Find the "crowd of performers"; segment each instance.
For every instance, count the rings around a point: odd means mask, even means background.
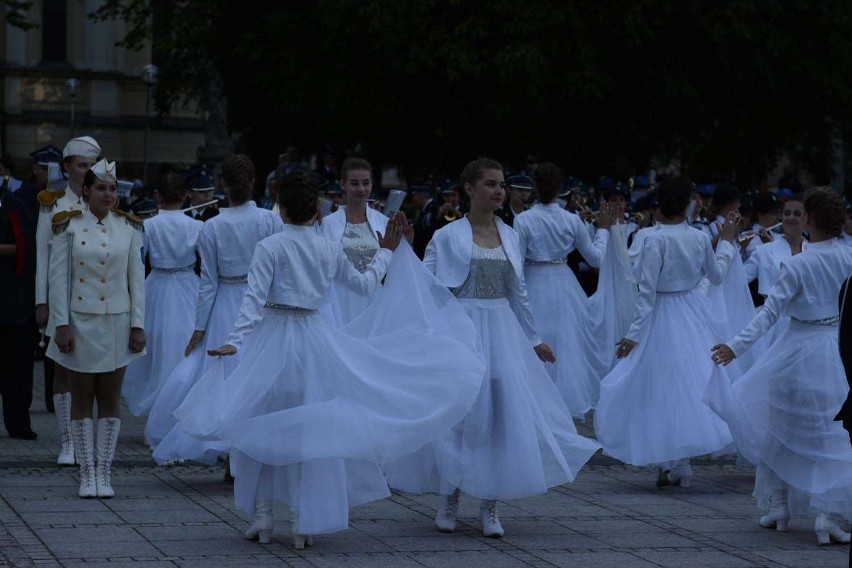
[[[693,456],[732,454],[755,469],[755,498],[765,513],[759,524],[785,532],[791,515],[816,514],[815,532],[820,544],[850,542],[843,525],[852,515],[852,449],[842,421],[850,422],[847,379],[838,349],[838,333],[850,333],[844,284],[852,273],[852,247],[844,240],[845,208],[839,195],[823,187],[790,197],[752,228],[741,219],[739,192],[732,186],[716,187],[710,221],[696,222],[694,187],[684,178],[667,178],[645,202],[646,218],[626,215],[617,191],[592,215],[579,215],[562,204],[563,173],[553,163],[539,164],[531,178],[512,179],[509,200],[502,164],[481,157],[465,166],[449,206],[432,205],[430,191],[411,189],[417,219],[370,204],[374,171],[366,160],[351,157],[340,168],[341,205],[329,215],[315,176],[297,169],[277,179],[274,205],[259,208],[251,198],[257,173],[249,157],[237,154],[221,163],[221,182],[228,204],[206,218],[185,208],[189,187],[212,191],[210,174],[196,171],[199,181],[168,173],[158,181],[158,214],[144,220],[117,209],[116,169],[91,137],[68,141],[61,158],[68,188],[39,194],[35,292],[36,318],[49,337],[47,355],[55,364],[53,396],[61,442],[58,465],[80,465],[79,497],[112,497],[111,464],[119,441],[121,396],[135,415],[148,415],[145,436],[159,465],[187,459],[210,464],[227,458],[237,507],[252,519],[246,537],[270,542],[275,502],[290,508],[296,549],[312,544],[312,536],[345,530],[351,507],[385,498],[393,490],[441,495],[435,523],[439,531],[454,532],[461,496],[479,499],[483,535],[502,537],[497,501],[535,496],[571,481],[598,450],[629,465],[656,467],[656,486],[690,486]],[[587,295],[567,262],[575,252],[599,275],[595,293]],[[574,421],[593,419],[597,440],[578,435]],[[755,280],[761,306],[755,307],[748,283]],[[525,205],[533,188],[538,202]]]

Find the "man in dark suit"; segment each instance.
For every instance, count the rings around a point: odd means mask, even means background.
[[[839,334],[839,348],[841,358],[850,387],[852,390],[852,276],[844,282],[841,290],[839,300],[840,311]],[[852,391],[850,391],[844,404],[835,420],[842,421],[845,429],[850,433],[850,442],[852,442]],[[852,547],[850,547],[850,553],[849,566],[852,567]]]
[[[215,182],[211,171],[205,166],[198,166],[188,171],[185,175],[186,182],[189,189],[189,199],[187,207],[203,205],[215,200],[214,192],[215,188]],[[214,203],[186,211],[186,215],[205,222],[218,214],[218,204]]]
[[[517,215],[529,208],[529,201],[534,185],[533,179],[522,172],[517,174],[509,175],[506,181],[506,189],[508,196],[506,201],[502,208],[495,212],[507,225],[513,226],[514,220]]]
[[[412,203],[416,208],[416,214],[413,226],[414,232],[412,247],[417,256],[422,259],[424,257],[426,248],[438,226],[439,217],[438,212],[440,205],[434,198],[434,190],[431,185],[411,185],[409,189]]]

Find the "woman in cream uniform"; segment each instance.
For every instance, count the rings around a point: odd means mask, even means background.
[[[77,461],[80,465],[80,497],[113,497],[110,472],[120,428],[120,391],[127,363],[144,353],[146,341],[144,331],[144,266],[142,262],[142,221],[130,215],[116,210],[117,201],[115,164],[102,159],[86,174],[82,186],[82,197],[86,204],[86,210],[62,211],[53,217],[54,236],[49,273],[51,316],[57,328],[46,355],[68,370],[72,394],[71,425]],[[95,398],[98,404],[97,439],[97,470],[95,470],[92,415]]]
[[[54,236],[51,229],[53,216],[60,212],[83,210],[85,206],[82,196],[82,189],[84,177],[101,153],[101,149],[96,141],[89,136],[70,139],[63,150],[62,171],[68,176],[68,184],[66,189],[59,191],[44,190],[38,194],[40,209],[37,227],[36,245],[37,249],[36,284],[36,321],[47,337],[53,337],[55,324],[49,316],[48,301],[48,273],[51,245]],[[71,411],[71,396],[66,369],[59,365],[45,365],[45,374],[54,374],[50,383],[53,387],[52,397],[60,434],[60,451],[57,461],[57,465],[75,465],[73,442],[70,429]]]
[[[360,273],[364,273],[379,250],[379,243],[376,233],[384,234],[389,219],[384,215],[366,205],[372,191],[372,166],[365,160],[358,158],[350,158],[344,162],[341,172],[341,183],[346,195],[346,205],[321,221],[321,231],[328,238],[334,242],[342,244],[348,259]],[[337,285],[335,290],[343,326],[347,324],[361,313],[372,302],[374,295],[361,296]]]

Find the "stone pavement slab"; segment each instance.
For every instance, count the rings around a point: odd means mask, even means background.
[[[0,437],[0,566],[22,567],[127,568],[208,568],[220,566],[285,566],[293,568],[453,568],[579,567],[588,568],[708,567],[721,568],[845,568],[848,546],[818,547],[812,531],[813,517],[795,518],[788,534],[760,528],[752,496],[753,471],[735,466],[731,458],[695,460],[693,487],[656,489],[651,469],[628,467],[598,455],[573,483],[555,488],[545,495],[499,504],[506,535],[502,540],[481,537],[476,499],[462,498],[458,532],[449,535],[436,532],[431,521],[439,501],[435,495],[414,496],[395,493],[388,499],[353,509],[349,531],[316,537],[314,546],[298,552],[292,548],[288,511],[275,509],[276,527],[269,546],[248,541],[242,536],[248,522],[233,506],[232,487],[222,480],[222,467],[187,464],[157,468],[143,439],[144,420],[124,414],[114,478],[117,497],[110,500],[83,500],[76,497],[78,478],[76,468],[58,468],[54,463],[58,444],[54,417],[45,412],[37,391],[32,419],[40,440],[29,442]],[[591,423],[577,425],[582,435],[593,436]]]

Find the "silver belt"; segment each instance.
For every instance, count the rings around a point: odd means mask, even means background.
[[[840,320],[840,315],[838,314],[836,315],[830,316],[816,320],[802,320],[791,316],[791,320],[795,321],[799,323],[810,325],[823,326],[837,326]]]
[[[165,273],[174,273],[188,271],[193,271],[195,264],[191,264],[183,267],[174,268],[170,268],[152,267],[152,271],[156,272]]]
[[[563,259],[539,261],[535,260],[528,260],[530,259],[525,260],[525,265],[529,266],[546,265],[559,265],[567,263],[567,258],[563,258]]]
[[[264,305],[264,308],[297,314],[307,315],[317,313],[318,310],[294,306],[286,304],[282,304],[270,302],[266,302]]]
[[[248,275],[234,276],[220,276],[218,277],[218,281],[222,283],[248,283]]]

